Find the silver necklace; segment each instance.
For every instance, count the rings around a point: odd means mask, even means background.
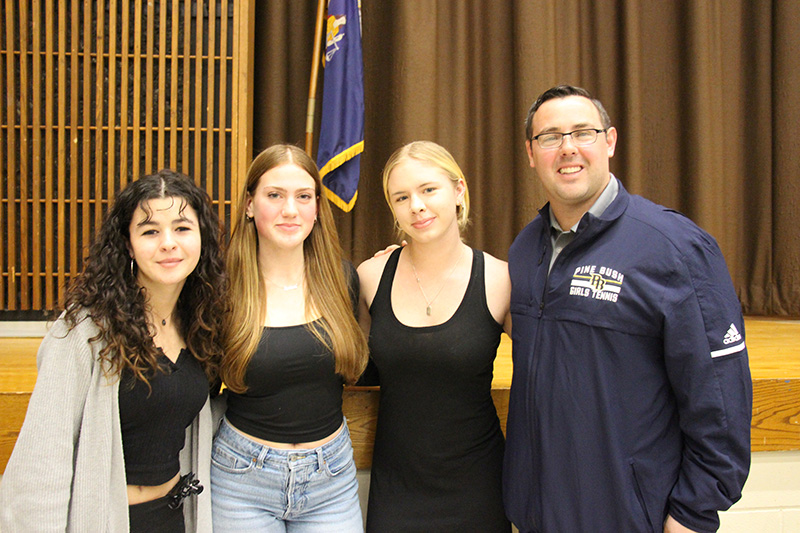
[[[409,254],[409,258],[416,282],[426,302],[426,315],[430,316],[432,312],[432,305],[442,291],[457,267],[464,253],[462,252],[457,259],[452,269],[446,278],[433,298],[429,300],[422,286],[413,261],[413,260]]]
[[[162,326],[166,326],[167,322],[167,319],[171,319],[171,318],[175,311],[175,309],[173,309],[173,310],[170,314],[165,317],[162,318],[157,316],[154,310],[151,310],[153,316],[159,319],[161,323]]]
[[[296,283],[288,285],[282,285],[277,283],[273,281],[264,274],[264,278],[270,283],[280,288],[285,291],[289,291],[293,290],[298,289],[303,278],[303,274],[301,273],[300,277]]]

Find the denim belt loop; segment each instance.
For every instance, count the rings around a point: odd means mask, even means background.
[[[325,461],[323,447],[320,447],[315,450],[318,460],[318,470],[321,471],[324,469]]]
[[[266,446],[262,446],[260,451],[256,460],[256,467],[260,469],[263,468],[266,458],[270,450],[270,448]]]

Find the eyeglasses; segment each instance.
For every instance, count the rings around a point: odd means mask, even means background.
[[[553,149],[561,146],[565,136],[570,136],[574,145],[579,146],[585,146],[590,145],[596,142],[598,134],[608,130],[604,129],[586,128],[588,129],[580,129],[569,132],[551,132],[543,133],[533,137],[532,139],[537,141],[538,145],[544,149]]]

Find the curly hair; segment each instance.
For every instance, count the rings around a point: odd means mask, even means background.
[[[70,285],[65,300],[65,319],[70,329],[88,315],[101,331],[90,342],[100,341],[103,346],[99,353],[100,360],[109,363],[109,373],[118,375],[125,369],[130,369],[136,378],[149,385],[148,377],[163,369],[158,363],[160,352],[153,340],[154,325],[148,319],[148,297],[144,288],[139,285],[131,264],[129,228],[135,211],[140,207],[147,212],[147,202],[152,199],[173,198],[181,202],[180,211],[189,205],[197,213],[201,239],[201,252],[197,266],[186,280],[176,304],[177,327],[190,352],[201,364],[210,384],[218,379],[222,350],[220,337],[225,307],[226,278],[220,242],[221,236],[220,223],[207,194],[185,175],[169,170],[162,170],[156,174],[143,177],[131,183],[118,195],[90,249],[83,271]]]

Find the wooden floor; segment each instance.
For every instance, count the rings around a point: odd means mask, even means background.
[[[752,451],[800,450],[800,321],[748,318],[745,325],[750,364],[754,387],[754,404],[752,426]],[[41,340],[36,338],[1,338],[0,343],[0,471],[4,470],[6,462],[17,436],[36,377],[35,355]],[[375,388],[362,388],[352,387],[345,392],[344,407],[350,427],[359,468],[369,468],[376,421],[379,391]],[[508,404],[508,391],[512,377],[511,343],[507,336],[503,335],[495,365],[493,385],[493,395],[504,430]]]
[[[748,318],[745,322],[745,332],[752,379],[800,379],[800,320],[779,320],[759,318]],[[495,364],[493,387],[500,388],[510,386],[512,373],[511,350],[511,341],[504,333]]]

